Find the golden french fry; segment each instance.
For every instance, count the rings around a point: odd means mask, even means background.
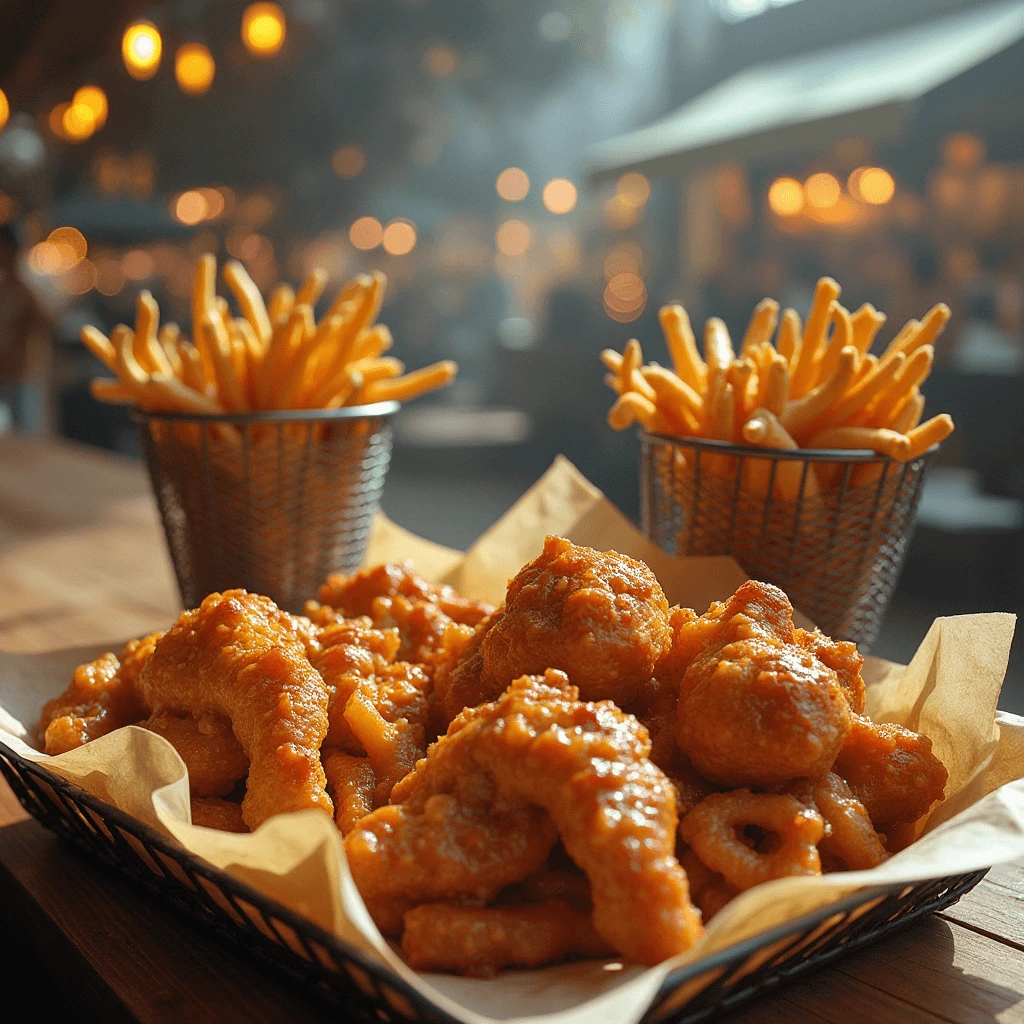
[[[618,375],[621,369],[623,359],[623,355],[612,349],[603,349],[599,356],[607,369],[614,374]]]
[[[836,427],[843,426],[849,423],[883,392],[898,374],[906,361],[906,356],[899,352],[894,359],[885,364],[876,359],[874,366],[865,376],[858,378],[842,399],[829,410],[823,418]]]
[[[371,384],[379,380],[391,379],[400,376],[405,370],[405,363],[393,357],[385,357],[381,358],[370,358],[358,361],[350,364],[350,370],[360,373],[364,385]]]
[[[101,332],[93,326],[83,326],[80,331],[80,339],[85,347],[112,372],[117,372],[117,357],[111,341]]]
[[[706,321],[704,338],[705,356],[709,376],[716,373],[726,374],[735,356],[728,330],[724,322],[715,316]]]
[[[268,409],[276,407],[271,404],[274,391],[285,368],[288,364],[293,353],[301,343],[305,333],[306,317],[303,310],[309,307],[293,308],[286,324],[276,329],[266,350],[261,366],[258,392],[261,409]]]
[[[268,305],[268,315],[273,329],[284,326],[287,322],[296,299],[295,293],[290,285],[283,283],[276,286],[271,293]]]
[[[204,366],[211,367],[205,341],[202,337],[201,326],[204,317],[216,308],[215,282],[216,278],[216,258],[211,254],[204,254],[197,262],[194,277],[192,296],[192,321],[193,341],[203,358]]]
[[[444,360],[394,379],[378,381],[367,388],[367,402],[374,402],[390,400],[407,401],[424,393],[450,383],[457,374],[458,367],[454,361]]]
[[[373,279],[370,275],[360,274],[349,281],[340,289],[325,316],[345,315],[348,304],[357,301],[365,291],[373,286]]]
[[[808,444],[810,448],[871,450],[894,459],[905,459],[910,449],[910,443],[905,435],[887,429],[852,426],[843,426],[827,428],[814,435]]]
[[[917,458],[934,445],[942,441],[951,434],[954,428],[954,422],[948,413],[942,413],[911,429],[907,435],[909,443],[909,450],[905,460]]]
[[[640,371],[643,360],[642,350],[639,341],[630,338],[625,347],[619,373],[620,383],[622,391],[632,390],[637,392],[650,401],[655,401],[655,393],[650,384],[645,381]]]
[[[183,374],[183,366],[174,341],[168,339],[158,341],[174,376],[181,379]]]
[[[134,352],[136,359],[143,368],[149,372],[159,372],[173,376],[173,370],[157,339],[157,333],[159,321],[159,308],[154,298],[148,290],[142,290],[137,297],[136,304],[137,314],[134,341]]]
[[[825,415],[829,407],[841,398],[854,377],[858,352],[851,346],[847,346],[841,351],[839,361],[833,373],[813,390],[801,397],[789,401],[780,422],[792,436],[800,440],[814,427],[819,419]]]
[[[619,431],[626,429],[638,422],[648,430],[654,430],[657,418],[657,409],[654,403],[634,391],[622,393],[608,412],[607,421],[612,428]]]
[[[670,427],[672,432],[684,435],[691,435],[699,432],[703,405],[702,399],[672,371],[664,367],[648,366],[642,369],[643,376],[656,395],[655,403]],[[615,377],[616,385],[620,378]]]
[[[321,296],[328,280],[328,273],[323,269],[318,267],[313,269],[304,281],[299,290],[295,295],[294,304],[307,304],[313,307]]]
[[[908,343],[906,349],[908,355],[926,345],[933,345],[944,328],[951,315],[949,307],[944,303],[937,303],[922,319],[920,328]]]
[[[890,428],[898,432],[907,434],[919,424],[923,413],[925,402],[924,397],[916,388],[893,418]]]
[[[222,273],[225,280],[234,293],[243,314],[252,327],[261,344],[268,345],[272,332],[271,322],[261,294],[242,264],[236,260],[230,260],[225,265]]]
[[[779,328],[776,346],[778,353],[787,360],[791,373],[798,358],[802,344],[801,338],[802,332],[801,318],[796,310],[787,308],[783,313]]]
[[[319,347],[334,344],[346,324],[341,316],[325,317],[317,327],[312,328],[312,309],[309,305],[295,307],[310,311],[308,319],[304,316],[303,339],[291,356],[283,371],[283,376],[277,392],[277,402],[281,408],[287,408],[297,404],[307,383],[307,377],[312,375],[311,366],[312,358]]]
[[[233,348],[223,321],[214,313],[208,312],[202,321],[203,331],[209,342],[210,353],[215,367],[217,391],[220,403],[229,412],[244,412],[247,406],[243,384],[239,379],[236,370]]]
[[[886,320],[886,315],[875,310],[871,304],[865,303],[860,307],[851,316],[853,331],[852,343],[863,355],[868,353],[878,332]]]
[[[736,441],[736,408],[737,400],[734,388],[731,383],[726,382],[716,403],[710,436],[714,439],[731,442]]]
[[[357,360],[371,358],[377,358],[393,347],[393,339],[389,328],[382,324],[376,324],[372,327],[363,330],[358,336],[352,348],[352,359]]]
[[[768,370],[765,390],[762,401],[762,406],[776,417],[782,417],[789,397],[790,377],[788,361],[780,352],[774,356]]]
[[[707,368],[698,350],[689,317],[683,306],[677,304],[663,306],[659,312],[659,318],[674,369],[678,377],[697,393],[701,393],[706,385]]]
[[[621,394],[621,383],[617,374],[611,373],[610,372],[605,374],[603,380],[606,386],[608,387],[617,394]]]
[[[114,329],[111,340],[116,356],[116,372],[123,382],[129,385],[141,385],[146,383],[149,378],[148,372],[140,366],[134,354],[134,332],[125,325],[119,324]]]
[[[329,398],[324,407],[329,408],[337,408],[343,405],[357,405],[366,404],[367,400],[362,393],[363,380],[362,375],[358,370],[348,367],[345,372],[343,383],[337,392]]]
[[[856,423],[871,426],[884,426],[889,423],[909,394],[920,385],[930,372],[934,357],[934,348],[930,345],[915,350],[909,357],[899,352],[892,362],[902,354],[904,361],[898,372],[885,389],[876,398],[874,402],[855,419]]]
[[[258,388],[264,351],[248,321],[243,318],[233,318],[229,325],[229,333],[233,346],[240,345],[244,358],[244,373],[239,373],[245,382],[245,392],[248,409],[258,409]]]
[[[195,345],[180,339],[176,347],[182,367],[182,380],[185,385],[200,393],[206,394],[206,381],[201,357]]]
[[[839,356],[843,348],[852,344],[852,337],[853,331],[849,312],[837,301],[831,304],[831,321],[833,325],[833,334],[831,339],[822,354],[816,370],[815,384],[820,383],[830,377],[839,361]]]
[[[153,374],[147,383],[140,388],[140,405],[148,411],[172,411],[205,415],[223,415],[224,409],[217,402],[183,384],[175,378],[160,374]]]
[[[852,386],[855,386],[874,372],[880,361],[878,357],[870,353],[863,355],[857,368],[857,372]]]
[[[135,385],[130,385],[118,380],[106,378],[93,378],[90,382],[90,392],[97,400],[112,404],[135,405],[138,400],[138,393]]]
[[[774,334],[778,320],[779,304],[776,300],[766,297],[757,304],[752,315],[742,342],[740,352],[742,356],[749,356],[751,351],[770,339]]]
[[[792,370],[791,391],[793,398],[800,399],[813,388],[815,366],[822,343],[823,344],[831,313],[831,304],[839,297],[841,289],[831,277],[823,277],[817,283],[814,296],[804,329],[801,347]]]
[[[727,373],[727,379],[733,390],[734,396],[734,423],[732,433],[734,438],[739,436],[739,432],[748,415],[757,405],[758,393],[756,389],[755,368],[753,361],[749,358],[734,360]]]
[[[755,410],[742,429],[741,436],[746,443],[759,447],[782,450],[795,450],[799,446],[777,418],[768,409],[760,408]],[[802,495],[809,497],[818,494],[817,482],[813,473],[806,470],[807,464],[796,460],[780,459],[775,461],[775,474],[774,489],[778,497],[785,501],[795,501]],[[771,475],[771,461],[750,455],[747,460],[748,481],[762,494],[766,493]]]
[[[899,331],[884,351],[882,360],[894,358],[897,353],[902,352],[906,353],[907,346],[911,344],[914,338],[921,327],[921,323],[915,319],[910,319]]]

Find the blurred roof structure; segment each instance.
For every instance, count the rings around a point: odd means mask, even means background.
[[[884,33],[753,67],[729,77],[668,116],[648,126],[593,147],[588,154],[589,175],[596,181],[629,169],[658,173],[683,172],[723,160],[741,160],[815,148],[855,135],[878,141],[898,136],[922,99],[973,69],[1021,43],[1024,38],[1024,2],[1017,0],[972,9]],[[1011,60],[1006,66],[1014,68],[1019,90],[1021,61]]]

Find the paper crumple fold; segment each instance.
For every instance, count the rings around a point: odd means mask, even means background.
[[[530,971],[509,971],[493,981],[413,973],[376,930],[348,874],[341,838],[329,816],[310,810],[271,819],[252,835],[237,835],[191,826],[185,766],[166,739],[138,727],[127,727],[65,754],[47,759],[27,743],[44,702],[63,690],[74,667],[97,652],[77,650],[30,656],[0,655],[0,736],[8,745],[119,808],[171,834],[188,849],[381,960],[453,1016],[468,1022],[529,1019],[562,1024],[598,1019],[613,1024],[631,1024],[642,1016],[668,970],[822,907],[864,886],[958,875],[1024,856],[1024,718],[996,711],[1014,627],[1013,615],[996,613],[937,619],[907,668],[869,657],[864,672],[869,714],[874,720],[895,722],[928,735],[949,773],[946,799],[933,810],[918,841],[874,871],[781,879],[742,893],[711,921],[701,942],[681,958],[650,969],[587,961]],[[408,560],[426,577],[453,585],[468,596],[501,603],[508,579],[539,552],[547,533],[602,549],[614,549],[649,563],[671,601],[703,611],[712,600],[726,599],[745,577],[735,561],[724,557],[672,558],[643,536],[568,461],[561,459],[464,554],[424,540],[381,517],[376,521],[365,563]]]

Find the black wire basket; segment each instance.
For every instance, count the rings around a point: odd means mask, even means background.
[[[396,401],[332,410],[295,410],[215,416],[136,412],[144,453],[184,606],[196,607],[209,593],[239,587],[271,597],[279,606],[296,613],[331,572],[351,572],[360,565],[391,457],[391,418],[400,406]]]
[[[830,636],[856,642],[866,651],[877,637],[911,539],[927,465],[939,446],[902,464],[869,451],[799,449],[794,451],[757,448],[704,439],[668,437],[641,431],[641,527],[665,551],[675,555],[731,555],[750,577],[781,587],[798,609]]]
[[[450,1024],[458,1019],[433,1004],[383,964],[184,849],[172,839],[54,774],[0,742],[0,771],[24,807],[47,828],[216,933],[240,953],[268,965],[299,984],[306,992],[342,1009],[345,1018],[374,1024],[403,1020]],[[951,905],[981,880],[984,870],[958,876],[862,889],[832,904],[680,968],[667,976],[641,1021],[692,1024],[708,1020],[890,933],[919,917]]]

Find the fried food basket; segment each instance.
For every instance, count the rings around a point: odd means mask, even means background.
[[[641,431],[641,515],[643,531],[667,552],[677,555],[732,555],[749,576],[783,588],[793,603],[827,634],[856,642],[866,651],[877,637],[911,540],[926,467],[939,446],[904,464],[869,451],[800,449],[793,451],[763,449],[704,439],[668,437]],[[785,476],[794,494],[781,495],[779,482]]]
[[[213,416],[136,412],[144,453],[184,606],[195,607],[211,592],[238,587],[269,596],[288,611],[298,611],[330,572],[349,572],[359,566],[379,503],[391,455],[391,418],[400,406],[396,401],[332,410],[296,410]]]
[[[48,828],[123,877],[213,931],[240,953],[272,967],[311,995],[341,1009],[342,1019],[375,1024],[404,1021],[458,1024],[457,1018],[431,1002],[386,965],[184,849],[172,839],[52,773],[0,742],[0,771],[26,810]],[[924,915],[951,905],[980,881],[985,870],[955,876],[865,888],[820,909],[677,969],[667,976],[641,1019],[641,1024],[696,1024],[712,1019],[759,994],[766,993],[887,935]]]

